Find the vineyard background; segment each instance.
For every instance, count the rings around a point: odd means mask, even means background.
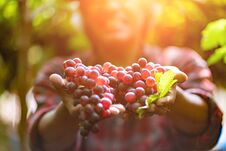
[[[41,66],[48,60],[56,56],[68,56],[75,51],[84,51],[89,50],[90,46],[82,27],[82,23],[79,12],[79,2],[74,0],[0,0],[0,95],[0,151],[24,151],[28,150],[27,145],[26,131],[27,129],[26,122],[28,114],[34,111],[36,107],[30,91],[34,79]],[[159,0],[150,2],[150,9],[153,18],[150,24],[150,30],[148,34],[148,43],[162,47],[170,46],[189,47],[195,50],[206,60],[215,53],[217,49],[224,47],[225,51],[211,58],[216,61],[210,63],[210,68],[213,73],[213,79],[216,86],[215,97],[221,109],[226,113],[226,50],[225,48],[226,42],[222,45],[217,44],[212,47],[206,47],[202,42],[206,32],[211,38],[217,30],[220,34],[216,36],[222,39],[226,38],[226,21],[224,20],[218,25],[213,25],[213,30],[208,31],[207,27],[210,23],[221,19],[226,18],[226,0]],[[226,133],[225,127],[216,148],[226,148]],[[224,122],[226,121],[224,116]]]

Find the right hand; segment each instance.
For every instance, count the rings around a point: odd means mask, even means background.
[[[62,101],[64,105],[67,109],[70,115],[76,120],[78,119],[78,117],[79,113],[82,108],[82,105],[80,104],[74,104],[74,99],[72,94],[67,93],[65,89],[67,81],[64,79],[58,74],[54,74],[50,75],[49,79],[54,87],[61,98]],[[110,114],[109,118],[110,117],[113,115],[117,115],[123,112],[125,112],[125,109],[123,105],[119,104],[112,104],[110,108],[109,107]]]

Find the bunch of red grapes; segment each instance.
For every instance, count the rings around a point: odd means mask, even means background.
[[[82,104],[82,108],[79,113],[78,117],[80,121],[80,134],[83,136],[87,136],[90,131],[96,132],[98,128],[96,123],[100,120],[107,117],[112,116],[109,109],[112,105],[117,104],[124,105],[127,111],[136,113],[137,108],[145,105],[145,102],[148,96],[157,92],[157,88],[156,81],[153,75],[157,72],[166,72],[163,66],[149,62],[144,58],[138,59],[137,63],[133,63],[131,66],[123,67],[118,67],[114,65],[109,62],[104,63],[103,65],[87,66],[83,64],[79,58],[65,60],[64,64],[65,78],[67,81],[66,87],[68,93],[72,94],[74,98],[74,105]]]

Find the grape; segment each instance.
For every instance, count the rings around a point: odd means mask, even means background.
[[[117,77],[118,71],[117,70],[113,70],[111,73],[111,76],[115,77],[116,79]]]
[[[74,91],[77,87],[77,85],[75,83],[71,82],[67,82],[66,84],[66,88],[69,93],[73,93]]]
[[[104,111],[104,108],[102,103],[98,103],[95,107],[95,111],[98,113],[100,113]]]
[[[99,74],[98,70],[91,70],[89,73],[88,77],[92,78],[93,79],[98,79],[96,78],[100,75]]]
[[[142,69],[141,72],[141,76],[144,80],[151,75],[149,70],[147,69]]]
[[[74,98],[80,98],[81,94],[82,96],[83,90],[79,89],[76,89],[73,94],[74,96]]]
[[[123,83],[119,83],[118,90],[118,91],[122,91],[122,92],[127,90],[128,88],[128,86],[127,85]]]
[[[115,77],[111,76],[110,78],[109,76],[109,81],[110,81],[109,85],[113,88],[116,88],[118,83],[117,84],[117,79]]]
[[[119,71],[117,75],[118,80],[122,81],[125,74],[126,74],[125,71]]]
[[[69,59],[65,61],[64,62],[63,64],[64,68],[70,67],[74,67],[76,63],[72,60],[71,59]]]
[[[82,92],[83,95],[86,95],[90,97],[92,93],[93,92],[89,89],[88,88],[84,88]]]
[[[143,96],[145,93],[145,92],[144,88],[140,87],[137,87],[135,90],[136,96],[139,97]]]
[[[112,64],[109,62],[105,62],[103,65],[103,70],[106,72],[108,72],[109,66]]]
[[[137,63],[133,63],[132,66],[133,71],[136,72],[140,72],[140,68],[141,69],[139,64]]]
[[[134,81],[137,81],[142,79],[141,74],[140,72],[135,72],[134,71],[133,76]]]
[[[133,77],[129,74],[125,74],[127,75],[124,75],[123,79],[123,83],[128,84],[132,83],[133,81]]]
[[[140,66],[140,67],[144,68],[146,66],[147,62],[148,61],[144,58],[140,58],[139,60],[138,58],[138,63]]]
[[[131,92],[127,92],[125,96],[125,100],[130,103],[132,103],[136,101],[136,97],[135,93]]]
[[[84,120],[82,124],[84,128],[85,129],[91,129],[92,128],[92,124],[87,120],[85,120],[85,122]]]
[[[146,105],[145,104],[147,97],[148,96],[144,95],[140,97],[139,101],[142,105]]]
[[[80,132],[81,136],[85,137],[86,136],[89,134],[89,131],[86,129],[82,127],[81,129],[80,127]]]
[[[103,85],[107,84],[106,80],[104,76],[98,76],[96,81],[97,85]]]
[[[104,92],[104,90],[102,86],[96,85],[94,89],[93,90],[95,94],[100,94]]]
[[[112,65],[110,65],[108,69],[108,73],[110,73],[115,70],[117,70],[116,66]]]
[[[137,108],[141,106],[141,103],[137,102],[133,103],[132,102],[131,106],[130,106],[132,111],[135,112],[137,111],[135,110],[139,109]]]
[[[91,94],[90,101],[91,103],[96,104],[99,102],[100,98],[97,94],[93,94],[92,96]]]
[[[156,83],[155,78],[151,76],[150,76],[148,77],[147,77],[146,81],[146,85],[149,87],[153,87]]]
[[[74,58],[73,60],[76,64],[81,63],[82,63],[81,59],[79,58]]]
[[[102,98],[100,102],[103,106],[105,110],[109,109],[109,108],[112,103],[112,102],[109,98],[105,97],[103,98]]]
[[[82,66],[78,67],[75,69],[75,74],[78,76],[83,76],[85,74],[85,70],[84,67],[80,67]]]
[[[155,64],[151,62],[147,62],[145,58],[138,59],[137,63],[134,63],[130,66],[124,67],[118,67],[114,65],[109,62],[104,63],[103,66],[99,64],[92,66],[85,66],[79,58],[69,59],[63,62],[66,82],[65,90],[68,94],[73,96],[73,102],[72,102],[74,106],[80,105],[81,107],[78,116],[80,127],[80,134],[83,136],[87,136],[91,130],[93,132],[98,132],[98,127],[97,122],[104,118],[117,115],[113,112],[113,106],[118,104],[124,107],[128,110],[136,113],[138,108],[142,106],[146,105],[146,101],[149,96],[158,92],[157,88],[157,84],[155,78],[155,73],[165,72],[165,68],[159,64]]]
[[[111,113],[110,114],[110,110],[104,110],[101,115],[102,115],[103,118],[109,117]]]
[[[92,113],[94,110],[93,106],[90,104],[86,104],[85,107],[85,112],[90,113],[88,114],[92,114]]]
[[[145,68],[149,70],[152,70],[154,67],[152,62],[149,62],[147,63]]]
[[[156,67],[155,69],[159,72],[165,72],[165,69],[164,68],[160,66],[161,67]]]
[[[95,123],[100,120],[100,117],[96,112],[92,112],[90,120],[91,123]]]
[[[96,124],[94,124],[92,128],[92,132],[95,133],[99,132],[100,130],[99,126]]]
[[[84,106],[88,104],[89,102],[89,97],[85,95],[84,95],[82,96],[81,96],[80,100],[80,104]]]
[[[111,93],[105,93],[104,97],[105,95],[105,97],[110,99],[111,100],[115,99],[114,98],[114,95]]]
[[[74,76],[75,70],[75,68],[73,67],[67,67],[65,70],[65,75],[69,77],[70,77]]]
[[[145,88],[146,87],[145,83],[141,80],[139,80],[135,82],[134,85],[135,88],[140,87]]]
[[[86,87],[89,88],[93,88],[96,84],[94,80],[92,79],[87,79],[86,83]]]

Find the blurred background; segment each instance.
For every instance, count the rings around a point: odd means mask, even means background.
[[[84,51],[89,50],[90,46],[82,27],[82,22],[79,11],[79,2],[74,0],[0,0],[0,151],[27,151],[27,142],[26,138],[27,132],[26,120],[29,114],[35,111],[36,107],[30,89],[38,71],[45,62],[55,56],[69,56],[75,51]],[[154,1],[150,2],[150,10],[153,16],[150,26],[147,42],[152,45],[157,45],[161,47],[171,46],[188,47],[192,48],[198,52],[208,63],[213,75],[214,82],[217,86],[214,95],[221,109],[226,113],[226,0],[162,0]],[[226,131],[224,127],[220,139],[215,149],[226,148]],[[224,116],[224,122],[226,121]]]

